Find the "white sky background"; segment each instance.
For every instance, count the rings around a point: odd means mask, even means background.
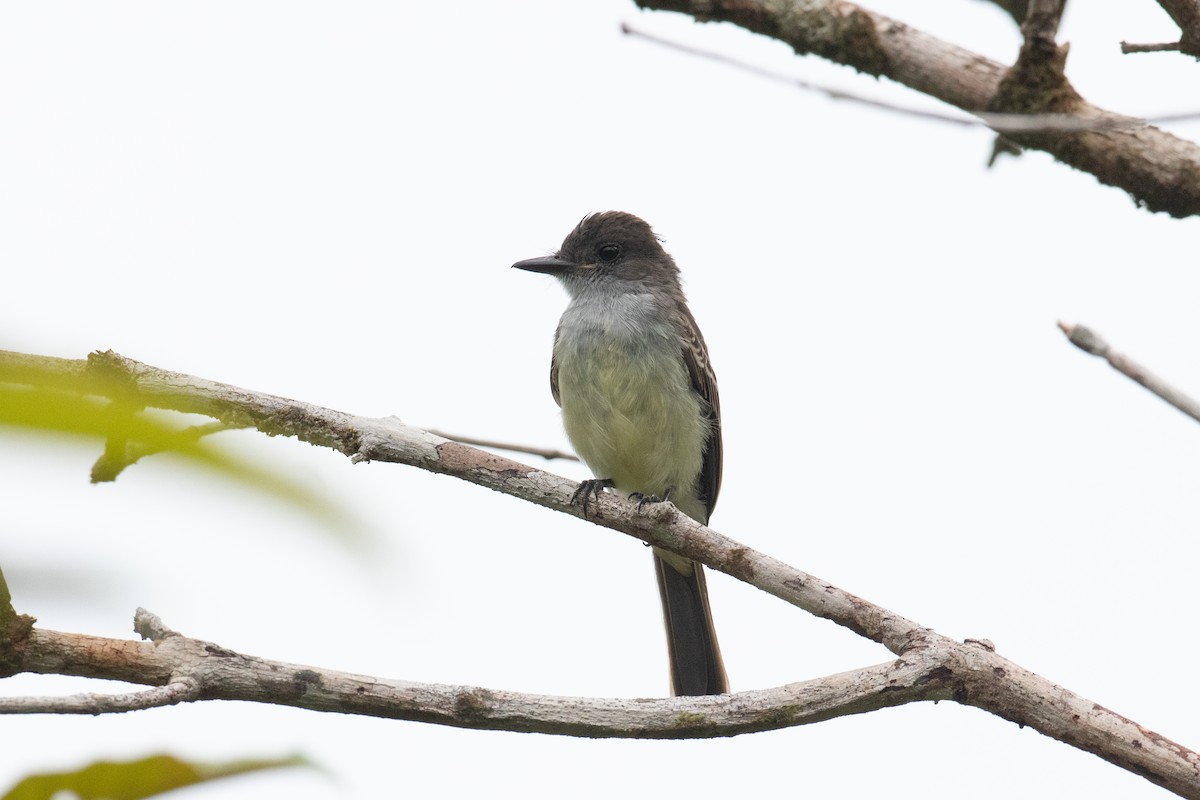
[[[1200,427],[1065,341],[1055,320],[1081,321],[1182,388],[1200,393],[1197,223],[1139,211],[1125,195],[1033,152],[986,170],[991,135],[833,102],[620,35],[621,21],[811,80],[932,109],[938,103],[732,28],[598,0],[590,3],[156,2],[0,5],[0,348],[77,358],[107,347],[154,365],[346,410],[474,435],[566,447],[547,381],[551,334],[566,297],[552,280],[508,269],[513,260],[552,252],[583,213],[617,208],[646,217],[677,259],[720,377],[727,463],[716,529],[953,637],[991,638],[1003,655],[1190,747],[1200,746],[1200,702],[1194,694]],[[177,630],[255,655],[396,678],[589,696],[659,696],[667,690],[665,649],[649,554],[634,540],[460,482],[389,464],[354,465],[333,452],[249,433],[223,434],[233,447],[352,506],[375,548],[353,554],[298,512],[160,457],[138,464],[110,486],[85,483],[99,447],[6,433],[0,440],[0,558],[19,608],[56,629],[130,638],[133,608],[145,605]],[[956,704],[921,704],[774,733],[704,743],[599,741],[468,731],[262,706],[211,703],[98,718],[0,717],[0,788],[29,772],[165,750],[200,760],[307,753],[335,777],[283,772],[189,790],[191,798],[446,796],[604,797],[661,792],[704,798],[782,792],[825,797],[1166,797],[1150,783],[1031,731]],[[1067,72],[1088,101],[1131,115],[1196,110],[1197,62],[1177,54],[1120,56],[1118,41],[1171,41],[1178,33],[1153,1],[1071,4],[1061,35],[1073,44]],[[771,686],[888,660],[887,651],[721,575],[709,579],[718,629],[735,690]],[[868,6],[1006,63],[1019,47],[1015,26],[987,2],[877,0]],[[23,677],[0,684],[10,694],[97,690],[96,683]],[[584,478],[582,467],[554,462],[552,470]],[[1174,128],[1194,141],[1200,124]]]

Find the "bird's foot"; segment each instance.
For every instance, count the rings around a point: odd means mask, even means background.
[[[604,489],[613,487],[615,482],[611,479],[588,479],[581,482],[571,498],[571,504],[581,503],[584,518],[587,519],[589,505],[591,498],[599,498]]]
[[[667,487],[662,497],[653,494],[649,495],[641,492],[634,492],[629,495],[630,501],[637,501],[637,511],[642,512],[647,505],[670,501],[674,487]]]

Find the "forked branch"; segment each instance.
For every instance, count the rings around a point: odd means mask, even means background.
[[[699,561],[884,645],[897,657],[888,663],[780,687],[712,697],[635,700],[551,697],[478,688],[404,682],[269,661],[179,635],[148,614],[140,613],[137,628],[150,642],[105,639],[27,627],[10,614],[11,630],[0,631],[0,669],[3,673],[38,672],[120,680],[167,689],[112,697],[83,696],[55,706],[52,699],[22,698],[0,704],[4,712],[101,713],[205,699],[238,699],[458,726],[595,737],[692,738],[723,736],[790,726],[922,700],[948,700],[974,706],[1094,754],[1187,798],[1200,798],[1200,755],[1003,658],[984,640],[958,642],[704,527],[664,503],[639,514],[636,505],[609,493],[593,502],[591,521]],[[123,376],[121,382],[98,381],[92,391],[119,384],[123,402],[205,415],[231,426],[247,425],[330,447],[356,460],[390,461],[442,473],[579,517],[580,509],[569,502],[576,482],[388,419],[362,417],[156,368],[108,352],[93,354],[87,363],[44,359],[46,381],[69,371],[87,387],[92,374]],[[23,358],[25,380],[36,383],[40,375],[36,358],[0,352],[0,370]]]

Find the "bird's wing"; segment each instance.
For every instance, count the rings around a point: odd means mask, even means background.
[[[683,343],[682,355],[690,376],[692,388],[705,402],[705,410],[710,423],[710,433],[705,447],[701,473],[698,485],[699,493],[709,515],[715,506],[721,483],[723,458],[719,398],[716,379],[710,363],[706,346],[699,328],[687,307],[681,303],[679,321]]]
[[[557,405],[561,408],[561,402],[558,383],[558,366],[555,354],[559,331],[556,329],[554,340],[555,347],[552,350],[552,355],[550,369],[550,387],[553,398]]]

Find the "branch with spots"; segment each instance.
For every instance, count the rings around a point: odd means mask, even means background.
[[[408,682],[285,663],[239,653],[171,630],[152,614],[139,609],[134,626],[144,641],[105,638],[38,628],[31,617],[16,613],[0,576],[0,677],[24,673],[55,674],[121,681],[152,688],[126,694],[85,694],[66,697],[12,697],[0,699],[0,713],[104,714],[216,699],[232,699],[471,728],[589,737],[660,738],[710,738],[784,728],[921,701],[951,701],[979,708],[1103,758],[1186,798],[1200,798],[1200,755],[1005,659],[985,640],[956,641],[703,526],[664,503],[644,509],[614,494],[602,493],[591,503],[589,521],[703,563],[882,645],[895,656],[888,662],[773,688],[717,696],[652,699],[609,699],[549,696],[482,688]],[[357,461],[385,461],[441,473],[577,517],[582,509],[571,501],[577,482],[389,419],[363,417],[149,366],[109,351],[76,361],[0,352],[0,380],[91,393],[120,405],[204,414],[221,424],[211,429],[252,427],[270,435],[285,435],[335,450]]]

